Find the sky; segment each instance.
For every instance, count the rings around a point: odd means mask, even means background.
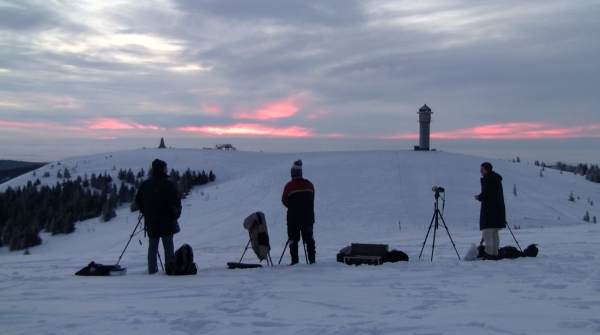
[[[596,1],[504,1],[500,2],[436,1],[212,1],[159,0],[141,1],[34,1],[0,0],[0,141],[18,146],[16,155],[5,147],[0,152],[1,158],[58,159],[74,155],[72,150],[38,156],[22,143],[76,143],[77,155],[86,150],[86,145],[113,147],[112,141],[127,149],[142,140],[165,138],[181,147],[212,146],[220,142],[231,142],[240,149],[274,151],[292,151],[331,148],[335,150],[374,149],[418,145],[419,130],[417,112],[425,103],[432,109],[431,146],[461,147],[461,152],[474,153],[472,145],[480,140],[501,148],[503,143],[518,141],[535,160],[536,149],[528,144],[538,140],[576,139],[595,148],[600,138],[599,63],[600,4]],[[554,148],[553,142],[545,142],[544,148]]]
[[[480,191],[479,157],[445,152],[385,151],[288,153],[171,149],[139,149],[71,158],[39,169],[37,175],[27,174],[0,185],[0,192],[39,178],[42,184],[57,185],[57,170],[68,168],[74,178],[107,172],[115,179],[119,169],[138,171],[158,156],[175,170],[198,169],[215,171],[216,181],[196,188],[182,201],[181,232],[173,236],[176,248],[188,243],[193,249],[198,275],[170,277],[161,272],[147,275],[147,240],[137,228],[138,214],[123,205],[108,223],[93,219],[76,223],[76,231],[69,235],[41,233],[43,244],[29,249],[30,255],[0,247],[0,321],[3,335],[140,334],[233,334],[414,335],[433,334],[458,335],[507,334],[597,334],[600,330],[600,258],[598,254],[599,226],[581,219],[587,211],[590,217],[598,217],[600,184],[590,182],[581,176],[546,168],[540,178],[540,167],[491,159],[495,171],[502,176],[509,229],[500,230],[500,246],[526,247],[536,243],[540,251],[536,258],[505,259],[498,261],[464,261],[469,248],[480,241],[479,220],[480,203],[472,197]],[[303,159],[303,175],[315,185],[315,215],[316,265],[306,265],[300,247],[300,263],[292,267],[287,249],[286,209],[280,198],[294,160]],[[371,266],[349,266],[335,261],[338,251],[353,243],[384,244],[408,254],[410,261]],[[228,270],[226,262],[260,263],[251,248],[244,253],[249,238],[243,219],[258,210],[265,214],[274,266],[243,270]],[[125,276],[83,277],[73,275],[91,262],[109,265],[117,263],[128,270]],[[444,225],[428,230],[434,211],[434,185],[446,188],[439,200]],[[42,178],[43,171],[49,171],[50,177]],[[575,200],[567,200],[572,191]]]

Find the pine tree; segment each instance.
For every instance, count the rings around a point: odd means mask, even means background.
[[[589,214],[587,210],[583,218],[584,221],[589,222],[590,220]]]
[[[572,191],[571,192],[568,199],[569,201],[574,202],[575,199],[574,198]]]
[[[64,170],[64,178],[69,179],[71,178],[71,175],[67,167],[65,167]]]

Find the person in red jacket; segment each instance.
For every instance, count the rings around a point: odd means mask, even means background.
[[[313,233],[313,226],[315,222],[314,207],[314,194],[315,192],[313,184],[302,176],[302,161],[298,160],[293,163],[291,170],[291,176],[292,180],[285,185],[282,197],[282,203],[287,209],[287,221],[288,243],[291,259],[291,265],[299,263],[298,252],[298,244],[301,236],[306,246],[307,257],[310,264],[315,263],[316,248]]]

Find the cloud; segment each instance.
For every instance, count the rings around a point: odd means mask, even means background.
[[[63,130],[78,131],[82,131],[86,129],[79,127],[68,126],[61,124],[57,123],[45,122],[22,122],[8,121],[0,120],[0,127],[4,127],[22,129],[33,129],[56,130]]]
[[[241,135],[271,137],[310,137],[315,135],[310,130],[302,127],[295,126],[283,128],[279,128],[269,127],[257,124],[237,124],[229,126],[205,126],[199,127],[191,126],[181,127],[177,129],[179,130],[187,132],[199,132],[212,135]]]

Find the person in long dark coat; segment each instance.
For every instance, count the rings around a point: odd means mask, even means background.
[[[169,180],[167,163],[161,160],[157,159],[152,162],[152,176],[148,179],[142,182],[138,190],[135,201],[140,211],[144,216],[146,232],[149,238],[148,255],[148,270],[149,274],[153,274],[158,271],[157,262],[157,258],[159,242],[162,238],[166,267],[168,273],[174,253],[173,235],[179,232],[180,230],[177,220],[181,214],[181,201],[175,184]]]
[[[481,181],[481,193],[474,198],[481,202],[480,219],[480,229],[482,232],[482,237],[485,244],[485,253],[487,258],[492,259],[497,259],[499,246],[499,230],[506,227],[506,216],[502,182],[502,176],[493,171],[493,166],[488,162],[483,162],[480,167],[480,171],[482,176]]]
[[[287,208],[287,219],[288,243],[291,259],[291,265],[299,263],[298,250],[298,244],[301,236],[306,246],[306,251],[309,264],[315,263],[316,250],[313,232],[313,226],[315,222],[314,205],[314,196],[315,190],[313,185],[309,180],[302,178],[302,161],[298,160],[293,163],[291,170],[291,176],[292,180],[285,185],[281,200],[283,205]]]

